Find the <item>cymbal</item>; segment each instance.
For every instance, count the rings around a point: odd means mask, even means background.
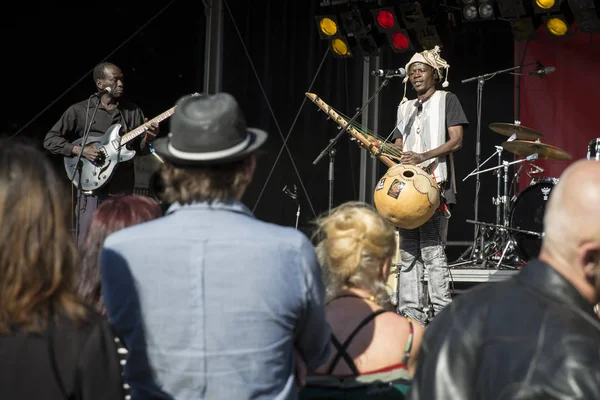
[[[503,142],[502,147],[508,151],[517,155],[526,157],[536,153],[538,154],[538,159],[547,160],[569,160],[573,157],[569,153],[557,147],[534,141],[514,140],[509,142]]]
[[[519,140],[523,139],[528,140],[536,140],[542,138],[542,134],[530,128],[521,125],[506,123],[491,123],[489,126],[490,129],[495,132],[509,137],[515,134]]]

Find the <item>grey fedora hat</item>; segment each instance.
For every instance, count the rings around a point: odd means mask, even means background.
[[[156,139],[154,145],[156,152],[173,164],[196,165],[222,163],[239,160],[261,147],[265,142],[268,136],[266,132],[255,128],[248,128],[243,114],[237,102],[233,96],[227,93],[218,93],[213,95],[188,95],[183,97],[178,101],[173,115],[170,122],[170,132],[167,137]]]

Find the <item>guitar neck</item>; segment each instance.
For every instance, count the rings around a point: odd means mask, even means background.
[[[128,132],[121,137],[121,146],[125,145],[148,130],[150,126],[154,123],[159,123],[172,115],[175,111],[175,107],[173,107],[168,110],[162,113],[151,120],[150,120],[131,131]]]

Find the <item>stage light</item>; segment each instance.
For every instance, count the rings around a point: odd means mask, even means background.
[[[485,19],[490,19],[494,17],[494,11],[492,3],[490,0],[480,0],[478,10],[480,18]]]
[[[400,51],[406,51],[410,46],[410,41],[408,37],[404,34],[400,33],[393,33],[392,36],[391,40],[393,48],[394,48]]]
[[[595,0],[598,4],[598,8],[593,0],[568,0],[570,10],[571,10],[580,32],[587,33],[600,33],[600,1]]]
[[[522,16],[526,16],[527,13],[523,5],[522,0],[497,0],[498,9],[501,17],[506,18],[518,18]],[[552,0],[541,0],[544,1],[554,1]]]
[[[532,18],[525,18],[515,19],[509,20],[514,38],[517,41],[521,41],[536,40],[538,39]]]
[[[478,19],[478,15],[477,8],[473,5],[468,5],[463,8],[463,15],[466,20],[471,21]]]
[[[359,36],[367,33],[367,29],[365,25],[359,10],[354,8],[349,11],[340,14],[340,18],[343,24],[346,33],[349,35]]]
[[[316,16],[317,26],[319,33],[321,39],[332,39],[340,34],[340,30],[338,20],[335,15],[324,15],[320,16]]]
[[[469,22],[483,20],[489,20],[494,18],[494,9],[492,0],[478,0],[477,3],[473,0],[462,0],[463,5],[462,12],[464,20]]]
[[[384,29],[389,29],[393,27],[396,23],[396,20],[394,14],[393,15],[390,11],[384,10],[379,10],[377,13],[376,17],[376,21],[378,25]]]
[[[400,15],[405,27],[408,29],[412,29],[425,27],[427,24],[427,20],[426,20],[419,2],[408,2],[400,5]]]
[[[421,46],[425,50],[430,50],[435,48],[435,46],[439,46],[440,48],[443,46],[440,38],[437,31],[436,26],[430,25],[420,29],[416,29],[417,40]]]
[[[407,30],[400,27],[399,22],[393,7],[384,7],[382,8],[371,9],[371,13],[373,17],[374,24],[378,32],[384,33],[393,52],[400,53],[415,49],[413,47]]]
[[[315,17],[319,34],[321,39],[329,41],[329,45],[335,57],[342,58],[347,58],[353,56],[351,48],[353,48],[355,43],[345,36],[339,21],[336,15],[330,14],[332,15],[321,15]]]
[[[532,1],[534,9],[534,13],[539,14],[544,14],[556,12],[560,10],[561,0],[536,0]]]
[[[345,57],[349,55],[350,51],[349,46],[347,42],[340,38],[334,38],[331,42],[331,47],[335,54],[339,56]]]
[[[562,14],[555,14],[557,15],[543,16],[542,20],[547,30],[551,36],[558,38],[562,38],[567,37],[572,35],[572,32],[569,26],[569,23],[566,19]]]

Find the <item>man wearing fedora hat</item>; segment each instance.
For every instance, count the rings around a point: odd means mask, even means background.
[[[132,399],[158,397],[166,393],[177,399],[247,399],[262,398],[293,399],[297,397],[294,364],[300,357],[310,373],[329,357],[330,330],[324,318],[323,286],[314,249],[307,237],[294,229],[258,221],[240,200],[252,179],[256,164],[256,151],[266,142],[267,134],[263,131],[248,127],[235,99],[230,94],[220,93],[214,95],[182,97],[170,122],[171,131],[166,138],[155,140],[156,150],[166,161],[161,172],[163,201],[171,204],[164,218],[119,231],[106,239],[101,256],[101,274],[107,314],[129,349],[125,377],[132,389]]]
[[[429,274],[428,291],[434,313],[440,312],[451,300],[449,284],[449,275],[445,247],[449,209],[456,201],[456,188],[454,176],[453,153],[462,147],[463,129],[468,126],[468,122],[457,96],[450,92],[436,89],[436,85],[444,78],[443,87],[447,87],[449,65],[440,55],[440,50],[438,46],[433,49],[414,54],[406,66],[407,75],[404,80],[405,86],[404,96],[398,108],[395,141],[402,151],[401,163],[417,165],[433,175],[440,187],[444,211],[439,210],[421,227],[414,229],[399,229],[401,262],[398,309],[400,313],[417,321],[424,325],[428,323],[428,316],[425,311],[424,291],[423,282],[425,269]],[[406,97],[406,85],[409,79],[418,97],[409,101]]]

